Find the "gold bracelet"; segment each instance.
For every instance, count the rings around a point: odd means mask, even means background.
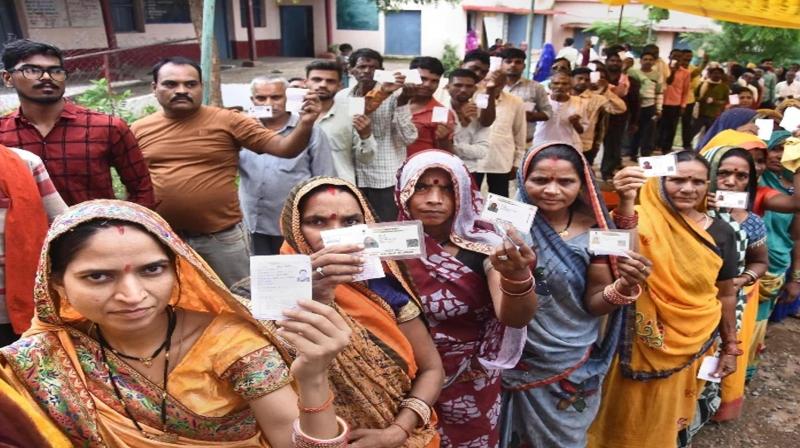
[[[532,274],[529,269],[529,275],[526,279],[522,280],[513,280],[506,277],[501,274],[501,280],[506,282],[511,285],[520,285],[527,284],[528,281],[533,280],[533,274]]]
[[[414,397],[409,397],[402,400],[400,404],[400,408],[406,408],[410,410],[415,413],[419,417],[423,427],[429,424],[432,412],[431,407],[424,401],[418,398]]]
[[[500,289],[503,294],[510,297],[520,297],[525,296],[532,292],[534,290],[535,282],[531,281],[531,283],[529,287],[523,291],[522,292],[514,293],[508,291],[501,285],[500,284]]]

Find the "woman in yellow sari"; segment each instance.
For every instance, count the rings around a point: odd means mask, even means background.
[[[45,242],[36,279],[35,296],[36,315],[31,328],[15,343],[0,350],[0,377],[39,408],[76,446],[99,447],[262,447],[319,446],[340,447],[346,445],[347,425],[335,416],[326,372],[332,358],[348,344],[349,328],[332,308],[307,300],[298,309],[284,312],[288,319],[268,330],[256,323],[197,254],[174,234],[165,221],[152,211],[128,202],[102,200],[85,202],[70,209],[54,221]],[[289,369],[273,341],[279,336],[292,342],[300,354]]]
[[[713,345],[718,333],[722,340],[718,365],[712,375],[722,379],[736,370],[736,357],[742,354],[737,347],[735,319],[736,292],[732,281],[739,273],[734,230],[727,224],[697,210],[703,205],[708,190],[709,166],[707,161],[690,150],[677,153],[677,170],[674,176],[645,180],[643,171],[637,167],[624,168],[614,179],[621,197],[621,206],[614,211],[621,216],[633,215],[636,190],[643,185],[637,212],[640,253],[654,262],[653,270],[638,301],[626,310],[624,341],[606,379],[599,413],[589,432],[589,446],[607,448],[675,447],[678,433],[693,420],[699,393],[703,390],[705,381],[696,377],[704,357],[713,353]]]

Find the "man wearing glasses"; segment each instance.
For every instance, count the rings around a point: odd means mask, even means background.
[[[119,118],[88,110],[63,99],[68,74],[63,65],[63,56],[61,50],[51,45],[23,39],[6,44],[2,57],[3,69],[0,73],[5,86],[16,89],[20,103],[18,109],[0,118],[0,144],[30,151],[42,159],[56,188],[69,206],[91,199],[114,198],[110,168],[115,168],[128,192],[128,200],[149,207],[154,205],[153,189],[147,167],[135,138],[126,124]]]

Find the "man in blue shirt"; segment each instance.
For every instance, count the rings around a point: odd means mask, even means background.
[[[239,197],[244,217],[244,221],[251,235],[253,255],[277,255],[283,240],[280,230],[280,215],[286,198],[293,187],[304,180],[316,176],[335,175],[331,151],[327,137],[315,123],[307,148],[296,157],[289,159],[276,157],[268,154],[260,154],[244,149],[240,151],[239,166],[240,179]],[[257,77],[251,83],[251,100],[254,106],[271,106],[271,117],[258,118],[264,126],[277,132],[282,136],[291,133],[299,121],[299,116],[286,110],[286,90],[289,84],[285,79],[273,77]]]

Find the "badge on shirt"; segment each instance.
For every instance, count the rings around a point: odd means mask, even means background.
[[[644,171],[644,175],[647,177],[662,177],[675,175],[677,168],[677,160],[675,155],[663,155],[665,156],[642,157],[639,158],[639,165]]]
[[[445,107],[440,107],[438,106],[433,108],[432,112],[431,121],[433,123],[439,123],[448,124],[448,109]]]
[[[746,209],[748,202],[748,192],[724,191],[716,191],[716,207],[721,208]]]
[[[493,193],[489,193],[486,198],[483,209],[480,215],[482,219],[493,223],[498,227],[503,225],[510,224],[524,234],[529,233],[538,208],[532,205],[510,199]]]
[[[629,257],[627,251],[631,250],[632,244],[632,232],[624,230],[589,230],[589,252],[598,255],[607,255]]]

